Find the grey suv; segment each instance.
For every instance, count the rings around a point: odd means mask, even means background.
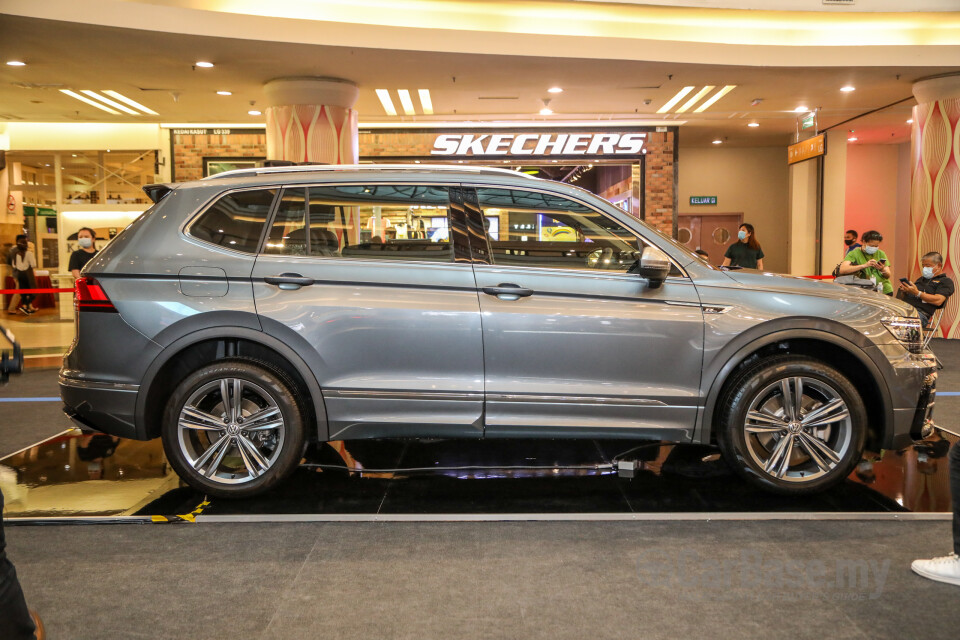
[[[719,445],[726,459],[744,478],[771,490],[795,494],[821,490],[847,476],[866,447],[893,448],[908,444],[931,419],[936,375],[935,358],[924,349],[920,322],[912,307],[878,293],[756,271],[722,271],[611,204],[578,188],[505,170],[383,165],[240,170],[189,183],[146,187],[154,205],[89,262],[77,284],[77,335],[59,374],[65,411],[79,424],[135,440],[161,437],[169,460],[186,482],[213,496],[246,496],[270,489],[295,470],[308,442],[368,438],[640,438]]]

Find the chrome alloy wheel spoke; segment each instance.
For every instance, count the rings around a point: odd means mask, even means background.
[[[800,433],[798,437],[799,442],[803,450],[805,450],[810,457],[819,468],[824,471],[832,470],[833,466],[821,453],[821,449],[813,442],[820,442],[817,438],[808,434]]]
[[[182,428],[197,430],[221,432],[224,428],[223,424],[215,426],[204,423],[196,422],[181,418],[178,424]]]
[[[781,392],[783,396],[782,401],[785,415],[790,422],[800,420],[803,398],[803,383],[802,379],[798,377],[784,379],[780,382]]]
[[[211,477],[219,466],[229,446],[231,439],[225,436],[221,438],[211,445],[193,464],[194,469],[207,477]],[[206,464],[213,458],[214,460],[210,465]],[[204,467],[208,468],[204,472]]]
[[[745,430],[750,433],[774,433],[783,431],[789,427],[789,423],[781,418],[762,411],[749,411],[747,415],[747,420],[758,424],[747,424]]]
[[[826,459],[835,464],[840,461],[839,455],[825,443],[820,439],[813,435],[808,433],[802,433],[801,442],[816,450],[818,455]]]
[[[820,427],[837,422],[846,418],[850,415],[845,403],[842,399],[837,398],[819,407],[806,416],[801,422],[804,429]]]
[[[283,419],[277,419],[279,420],[252,425],[245,424],[241,426],[242,431],[247,432],[254,432],[271,430],[279,428],[284,425]]]
[[[256,468],[243,442],[243,439],[238,439],[237,443],[238,445],[238,450],[242,461],[249,475],[253,478],[256,478],[261,474]]]
[[[187,418],[194,422],[208,425],[214,427],[219,430],[223,428],[223,421],[217,416],[200,410],[194,407],[188,405],[183,407],[181,414],[181,419]]]
[[[222,379],[220,382],[220,390],[222,398],[224,411],[228,419],[231,423],[235,423],[240,414],[242,395],[243,381],[239,379],[236,378],[232,379]]]
[[[266,420],[280,414],[280,409],[275,406],[271,406],[244,417],[245,424],[252,426],[259,422]]]
[[[248,455],[252,461],[260,468],[258,472],[251,474],[255,477],[264,471],[268,470],[271,465],[269,461],[264,457],[253,442],[241,434],[237,438],[238,447],[245,459]],[[250,469],[249,464],[247,469]]]
[[[783,477],[788,470],[791,456],[793,452],[794,434],[788,433],[780,439],[764,466],[765,471],[779,479]]]

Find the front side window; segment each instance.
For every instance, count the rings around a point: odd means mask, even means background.
[[[638,238],[616,221],[579,203],[557,195],[507,189],[477,188],[478,199],[483,215],[494,264],[568,269],[609,271],[627,273],[640,256]]]
[[[452,255],[448,222],[448,193],[446,188],[420,185],[330,185],[289,188],[284,189],[264,250],[267,254],[325,257],[451,261]]]
[[[210,207],[190,226],[189,233],[192,237],[230,249],[250,253],[256,253],[262,231],[277,193],[277,189],[257,189],[229,193],[223,196]]]

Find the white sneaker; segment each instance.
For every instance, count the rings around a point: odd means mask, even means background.
[[[952,552],[950,555],[931,559],[924,559],[916,560],[912,563],[911,568],[914,572],[924,577],[932,580],[956,585],[960,586],[960,556]]]

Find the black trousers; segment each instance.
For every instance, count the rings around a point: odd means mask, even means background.
[[[954,553],[960,556],[960,441],[952,445],[949,455],[950,463],[950,486],[952,502],[953,520],[953,539]]]
[[[15,271],[14,272],[18,288],[23,289],[29,289],[36,288],[35,279],[31,270],[23,271]],[[20,297],[20,305],[23,306],[29,305],[35,298],[35,294],[22,294]]]
[[[11,640],[35,640],[35,626],[29,613],[22,590],[14,567],[7,557],[5,551],[5,540],[2,523],[2,516],[0,516],[0,628],[3,632],[0,637]],[[3,497],[0,491],[0,515],[3,509]]]

